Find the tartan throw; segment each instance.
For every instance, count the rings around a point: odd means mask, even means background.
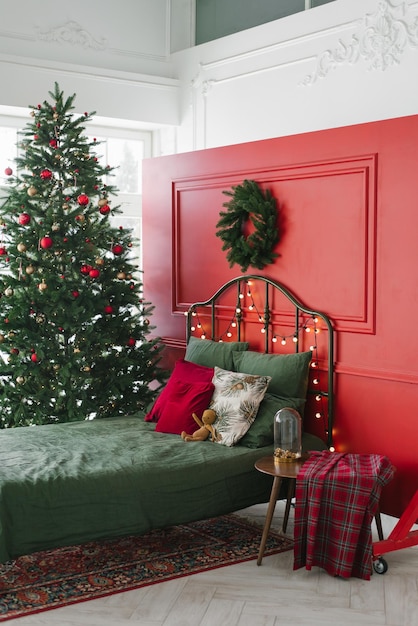
[[[296,493],[294,547],[294,571],[304,566],[309,570],[315,565],[324,569],[331,575],[345,578],[354,577],[370,580],[372,568],[372,542],[371,523],[377,511],[382,488],[392,479],[394,471],[387,457],[375,454],[353,454],[326,451],[312,452],[302,467],[296,480]]]

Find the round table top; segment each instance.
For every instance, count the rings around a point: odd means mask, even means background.
[[[305,453],[300,459],[289,462],[278,461],[273,455],[262,457],[255,462],[255,468],[259,471],[275,477],[296,479],[297,476],[302,466],[309,456]]]

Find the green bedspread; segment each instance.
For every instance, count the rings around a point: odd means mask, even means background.
[[[272,452],[272,447],[253,450],[238,446],[231,448],[207,441],[185,443],[179,436],[154,432],[155,424],[144,422],[142,416],[138,416],[62,424],[0,430],[0,562],[41,549],[80,543],[94,539],[134,533],[144,533],[152,529],[218,515],[268,500],[271,487],[271,479],[254,470],[254,460]]]
[[[142,414],[137,416],[0,430],[0,562],[42,549],[77,544],[91,540],[129,534],[141,534],[153,529],[211,517],[235,511],[269,499],[273,479],[253,469],[257,459],[273,452],[273,446],[251,449],[241,446],[228,447],[207,441],[185,443],[180,436],[155,432],[155,423],[144,422]],[[305,442],[305,449],[313,449],[318,441],[316,437]]]

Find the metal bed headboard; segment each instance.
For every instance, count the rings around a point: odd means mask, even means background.
[[[293,329],[289,336],[293,339],[295,352],[299,351],[301,332],[307,329],[306,316],[313,320],[314,332],[318,332],[317,323],[321,319],[327,333],[326,361],[327,384],[326,389],[312,390],[308,393],[314,393],[318,399],[325,399],[327,404],[326,411],[326,437],[328,447],[332,447],[334,412],[334,331],[331,320],[325,313],[307,307],[296,298],[287,287],[277,281],[263,276],[249,274],[233,278],[221,286],[209,299],[191,304],[186,314],[186,344],[195,330],[194,321],[200,308],[209,308],[210,330],[210,339],[216,341],[222,341],[225,334],[227,340],[243,341],[244,323],[248,323],[245,317],[251,307],[242,306],[244,295],[244,289],[249,285],[260,284],[264,286],[264,298],[262,314],[255,305],[258,321],[262,326],[264,349],[265,354],[271,352],[270,343],[278,341],[274,331],[275,319],[281,314],[272,312],[271,304],[275,293],[281,293],[294,308],[294,316]],[[221,296],[236,287],[236,303],[232,316],[233,322],[228,326],[228,331],[216,337],[217,323],[221,306],[220,302]],[[233,333],[229,330],[232,325]],[[203,331],[201,335],[207,335]]]

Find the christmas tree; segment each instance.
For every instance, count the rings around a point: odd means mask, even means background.
[[[99,142],[84,135],[84,125],[95,113],[74,114],[74,95],[66,99],[56,83],[55,89],[49,93],[51,100],[30,108],[31,118],[21,133],[18,146],[22,154],[16,160],[16,174],[9,166],[5,170],[8,180],[6,200],[0,210],[0,428],[80,420],[129,414],[146,408],[155,395],[151,381],[163,382],[166,374],[158,367],[161,345],[156,338],[150,340],[152,304],[143,301],[143,287],[132,251],[135,242],[131,230],[111,225],[110,217],[121,212],[120,206],[111,206],[117,189],[106,182],[113,168],[99,164]]]

